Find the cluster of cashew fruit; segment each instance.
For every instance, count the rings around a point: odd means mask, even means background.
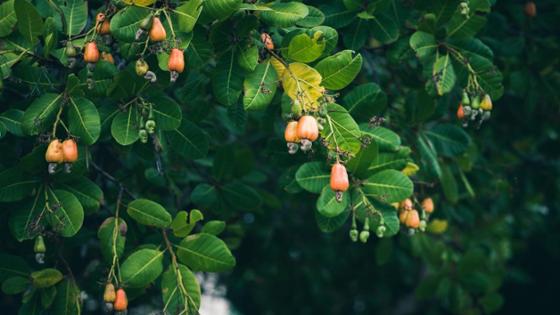
[[[482,123],[490,118],[493,106],[491,98],[488,94],[480,95],[478,93],[470,94],[464,90],[463,94],[462,99],[457,110],[457,118],[463,122],[463,126],[466,127],[468,126],[469,122],[476,122],[479,127]]]
[[[128,301],[126,293],[122,287],[115,291],[115,286],[110,282],[106,284],[104,291],[103,298],[106,307],[108,311],[114,310],[115,312],[126,313],[128,306]]]
[[[423,210],[422,219],[419,213],[414,207],[413,201],[408,198],[404,200],[397,205],[399,212],[399,219],[401,223],[410,229],[413,230],[419,229],[421,231],[425,231],[426,227],[426,221],[428,220],[429,216],[435,209],[434,203],[432,199],[428,197],[423,200],[420,205]]]
[[[138,40],[142,37],[144,33],[147,33],[150,41],[156,43],[164,42],[167,38],[167,33],[158,15],[153,17],[148,17],[141,22],[140,27],[136,34],[136,39]],[[171,48],[168,63],[168,69],[171,73],[170,78],[170,82],[175,82],[180,74],[184,71],[185,66],[183,49],[175,48]],[[157,80],[155,74],[151,71],[149,71],[149,66],[142,57],[136,61],[136,68],[135,68],[137,75],[141,76],[153,83]]]
[[[45,159],[48,163],[48,171],[50,175],[56,172],[57,165],[64,163],[65,172],[69,173],[71,171],[71,167],[72,163],[76,162],[78,158],[78,149],[76,141],[73,139],[69,139],[62,141],[58,139],[53,139],[49,144],[45,154]]]
[[[140,40],[144,34],[147,34],[150,42],[155,43],[160,43],[167,40],[167,33],[159,17],[157,16],[149,16],[140,23],[140,27],[136,34],[136,40]],[[109,52],[100,52],[95,38],[84,44],[83,60],[88,64],[88,78],[91,78],[93,69],[96,63],[101,59],[114,64],[114,58]],[[180,74],[184,71],[185,67],[184,54],[183,50],[175,47],[170,48],[170,54],[168,62],[168,69],[170,72],[170,81],[175,82]],[[135,62],[135,70],[138,75],[153,83],[157,81],[157,77],[153,71],[150,71],[148,63],[141,57]],[[99,13],[96,18],[96,23],[95,30],[96,34],[104,36],[110,36],[110,20],[103,13]],[[71,64],[75,63],[75,56],[77,56],[77,50],[69,40],[65,51],[66,55],[69,59]]]
[[[312,148],[312,143],[318,139],[319,135],[319,125],[316,118],[310,115],[303,115],[297,120],[288,121],[285,131],[284,136],[287,143],[288,150],[290,154],[295,154],[299,148],[304,152],[308,151]],[[331,170],[330,185],[332,190],[336,192],[336,198],[339,202],[342,198],[342,193],[346,191],[349,187],[349,181],[347,172],[344,165],[337,161],[332,167]]]

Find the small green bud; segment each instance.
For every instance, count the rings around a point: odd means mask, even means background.
[[[292,114],[296,117],[300,117],[302,114],[302,107],[299,101],[295,100],[291,108],[291,110]]]
[[[43,237],[40,235],[36,237],[34,247],[34,252],[37,253],[44,253],[46,252],[46,248]]]
[[[68,41],[66,45],[65,53],[67,57],[75,57],[77,55],[77,51],[75,47],[73,46],[72,42]]]
[[[359,238],[362,243],[366,243],[370,235],[370,232],[366,230],[364,230],[360,232],[359,237]]]
[[[138,132],[138,134],[139,138],[142,143],[147,143],[148,141],[148,133],[146,129],[140,129]]]
[[[145,127],[147,131],[149,134],[153,134],[155,131],[156,126],[156,122],[154,120],[150,119],[148,119],[145,124]]]
[[[470,99],[467,92],[464,91],[462,95],[462,100],[461,102],[463,106],[471,105],[470,104]]]
[[[351,229],[349,234],[350,238],[353,242],[356,242],[358,239],[358,230],[354,228],[352,229]]]
[[[142,20],[142,22],[140,24],[140,28],[143,30],[147,31],[151,28],[152,22],[152,18],[153,17],[149,16]]]
[[[135,64],[135,70],[137,75],[140,76],[144,76],[149,69],[149,66],[144,59],[141,58],[137,60]]]
[[[425,220],[421,220],[420,223],[419,227],[420,231],[424,232],[426,229],[427,224]]]
[[[478,109],[480,106],[480,98],[479,96],[475,96],[472,100],[471,107],[474,109]]]
[[[379,225],[376,231],[376,233],[377,237],[381,238],[383,237],[385,232],[386,232],[386,227],[383,225]]]

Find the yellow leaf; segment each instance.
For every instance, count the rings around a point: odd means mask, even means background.
[[[406,166],[402,171],[403,174],[407,176],[411,176],[417,173],[419,170],[420,169],[418,165],[414,163],[410,162],[408,162]]]
[[[156,2],[156,0],[123,0],[124,3],[130,5],[142,6],[143,7],[149,6]]]
[[[270,58],[270,62],[277,73],[279,78],[283,78],[282,77],[286,68],[278,59],[274,58]]]
[[[429,223],[428,227],[428,231],[434,234],[441,234],[445,232],[447,230],[448,226],[448,222],[447,220],[435,219]]]
[[[323,95],[324,89],[321,85],[322,78],[318,71],[308,65],[301,63],[291,63],[288,68],[288,70],[283,73],[282,81],[282,85],[286,94],[293,100],[298,100],[306,111],[314,111],[318,110],[319,104],[318,99]]]

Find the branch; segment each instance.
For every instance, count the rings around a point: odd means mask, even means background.
[[[118,185],[120,189],[121,189],[129,195],[132,199],[136,199],[135,195],[120,181],[111,175],[103,169],[96,163],[92,160],[91,159],[90,163],[100,174]]]

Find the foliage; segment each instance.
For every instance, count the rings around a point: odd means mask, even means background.
[[[441,301],[432,311],[475,314],[496,312],[503,302],[500,289],[511,254],[511,234],[504,209],[510,206],[508,172],[499,165],[504,156],[491,151],[506,145],[490,135],[499,131],[490,115],[503,110],[499,99],[518,100],[530,94],[535,105],[538,85],[557,100],[552,84],[558,73],[535,60],[533,70],[503,48],[516,45],[558,50],[553,42],[524,42],[529,38],[503,37],[509,24],[523,26],[531,18],[492,12],[494,0],[452,1],[252,1],[228,0],[116,1],[8,0],[0,5],[0,149],[0,203],[7,217],[1,237],[7,244],[0,254],[0,279],[4,294],[22,294],[18,314],[61,314],[100,313],[99,308],[88,309],[80,291],[99,302],[107,282],[126,289],[132,308],[143,304],[167,314],[198,314],[202,293],[196,273],[235,271],[225,276],[232,301],[244,312],[262,314],[271,309],[288,314],[297,306],[301,313],[372,313],[374,309],[391,307],[361,295],[366,290],[384,291],[417,282],[417,297]],[[319,124],[320,138],[309,148],[303,143],[288,143],[301,151],[290,156],[282,137],[286,123],[304,115],[313,116]],[[53,139],[76,139],[79,155],[77,161],[49,159]],[[333,191],[328,183],[331,164],[345,163],[351,185],[347,191]],[[328,306],[317,302],[338,293],[317,289],[318,283],[348,280],[356,285]],[[400,202],[409,199],[420,213],[420,228],[410,228],[399,221]],[[384,285],[355,274],[325,280],[324,269],[349,268],[383,277]],[[305,279],[300,292],[290,283],[258,280],[278,277]],[[294,296],[289,303],[263,295],[278,293],[277,285]],[[432,215],[419,204],[426,196],[436,199],[436,212]],[[163,42],[154,38],[155,16],[162,21]],[[396,269],[420,264],[424,267],[421,275]],[[460,102],[469,113],[461,122],[454,116]],[[524,74],[530,74],[530,89],[517,89]],[[350,239],[370,243],[354,251],[349,247]],[[509,147],[512,164],[523,143]],[[254,304],[242,303],[245,290],[254,294]],[[494,110],[479,104],[487,95],[496,105]],[[372,271],[364,257],[376,262],[380,269]],[[100,56],[89,61],[93,42]],[[387,264],[404,251],[398,266]],[[363,306],[362,310],[351,309],[352,302]]]

